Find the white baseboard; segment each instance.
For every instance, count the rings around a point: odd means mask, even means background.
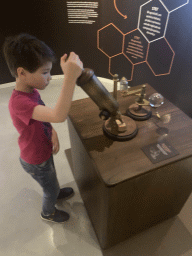
[[[53,75],[52,78],[53,80],[62,79],[64,78],[64,75]]]
[[[15,86],[15,82],[12,82],[8,83],[0,84],[0,89],[9,88],[10,87],[14,87]],[[63,79],[64,75],[55,75],[51,77],[53,78],[51,79],[55,80],[59,79]]]
[[[110,91],[112,91],[113,87],[112,88],[110,87],[113,86],[113,81],[114,80],[112,80],[105,78],[98,77],[98,78],[107,88],[109,85]],[[2,89],[6,88],[13,87],[15,86],[15,82],[9,82],[11,83],[0,84],[0,89]],[[63,79],[64,77],[64,75],[53,75],[52,78],[54,80]],[[119,82],[118,85],[118,90],[120,89],[119,86]]]

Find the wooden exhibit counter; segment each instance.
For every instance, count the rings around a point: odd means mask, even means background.
[[[79,189],[89,216],[98,238],[101,248],[106,249],[120,242],[137,233],[178,214],[188,198],[192,190],[192,120],[185,114],[165,98],[165,103],[157,109],[160,115],[171,114],[171,121],[165,125],[154,116],[145,121],[136,121],[138,128],[138,134],[132,140],[121,142],[111,140],[104,135],[102,130],[103,122],[99,117],[99,107],[89,98],[73,101],[68,118],[68,124],[70,136],[73,165],[73,174]],[[143,148],[151,144],[157,144],[165,139],[171,145],[178,154],[170,158],[156,163],[152,163],[148,156],[144,153]],[[135,96],[122,97],[118,90],[118,95],[119,109],[124,115],[129,106],[135,102]],[[146,100],[152,93],[157,92],[147,84],[146,91]],[[137,86],[132,89],[142,88]],[[153,155],[155,159],[157,151]]]

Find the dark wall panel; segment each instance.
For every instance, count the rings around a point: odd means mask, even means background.
[[[188,114],[192,116],[191,89],[192,49],[191,45],[192,35],[192,2],[187,0],[154,0],[150,1],[142,0],[94,0],[85,2],[93,6],[82,7],[85,1],[65,0],[32,0],[27,2],[19,0],[14,2],[10,5],[8,1],[4,3],[4,15],[0,17],[1,24],[0,33],[0,48],[6,36],[13,35],[23,32],[27,32],[36,36],[47,43],[55,52],[58,58],[57,63],[53,66],[52,75],[61,74],[59,60],[62,54],[74,51],[79,54],[85,66],[93,69],[97,76],[112,78],[112,74],[118,73],[120,77],[124,76],[128,78],[130,86],[135,86],[139,84],[148,83]],[[80,11],[87,9],[99,15],[93,17],[89,17],[86,21],[95,21],[91,24],[81,23],[74,23],[74,20],[86,20],[85,18],[69,18],[68,13],[73,9]],[[4,60],[1,51],[0,56],[0,84],[14,81],[9,72]],[[134,43],[132,50],[136,50],[131,54],[130,42]]]

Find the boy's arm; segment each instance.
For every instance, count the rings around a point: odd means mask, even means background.
[[[67,56],[66,54],[61,58],[61,62],[60,62],[64,75],[63,85],[62,86],[60,95],[54,108],[54,109],[41,105],[36,106],[33,111],[32,118],[39,121],[57,123],[63,122],[66,120],[71,104],[73,94],[76,83],[77,78],[81,75],[83,67],[83,64],[79,58],[75,53],[71,52],[69,57],[67,61]]]

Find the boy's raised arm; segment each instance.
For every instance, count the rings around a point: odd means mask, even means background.
[[[67,54],[64,54],[61,58],[60,63],[64,76],[63,84],[61,90],[60,95],[54,108],[53,109],[45,106],[39,105],[35,107],[33,111],[32,118],[39,121],[57,123],[64,122],[66,119],[70,108],[74,90],[76,83],[77,78],[81,75],[83,68],[83,64],[79,58],[80,57],[73,52],[71,52],[68,59],[67,58]]]

